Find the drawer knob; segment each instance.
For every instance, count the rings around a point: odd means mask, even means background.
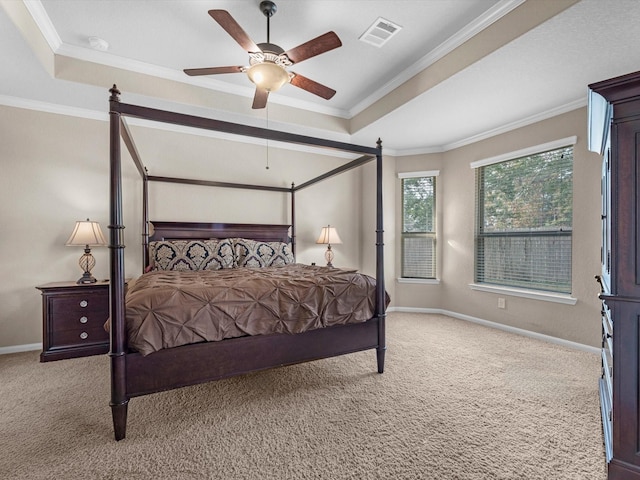
[[[80,338],[84,340],[85,339],[87,339],[89,335],[87,334],[89,333],[83,332],[80,334]]]
[[[88,302],[86,300],[82,300],[81,302],[80,300],[80,304],[79,302],[80,307],[84,308],[88,306]]]
[[[85,316],[84,316],[79,319],[80,323],[85,324],[88,322],[88,318]]]

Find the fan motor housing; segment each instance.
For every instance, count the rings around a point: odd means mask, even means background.
[[[256,45],[261,49],[263,53],[271,53],[275,55],[279,55],[285,52],[284,51],[280,46],[279,46],[275,44],[266,42],[264,43],[260,43]]]

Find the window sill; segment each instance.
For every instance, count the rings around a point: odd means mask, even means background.
[[[414,284],[437,285],[441,284],[440,283],[440,279],[431,279],[409,278],[403,278],[401,277],[396,279],[398,283]]]
[[[577,299],[567,294],[563,294],[548,292],[542,292],[533,290],[521,289],[510,287],[504,287],[491,285],[471,283],[473,284],[469,284],[470,289],[480,291],[505,295],[514,296],[544,301],[570,305],[574,305],[577,303]]]

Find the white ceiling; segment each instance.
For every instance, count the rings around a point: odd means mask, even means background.
[[[586,105],[587,84],[640,69],[640,3],[636,0],[583,0],[520,35],[433,86],[414,93],[392,109],[393,95],[405,82],[495,22],[516,12],[524,0],[397,0],[393,2],[373,0],[278,0],[278,11],[271,20],[271,40],[286,50],[331,30],[336,32],[344,46],[295,65],[295,71],[338,91],[329,102],[288,84],[270,96],[268,110],[251,111],[253,88],[244,73],[193,78],[182,74],[183,68],[248,64],[247,54],[206,12],[210,9],[226,9],[256,43],[266,42],[266,19],[258,8],[259,0],[0,0],[0,85],[0,103],[104,118],[107,108],[107,91],[111,77],[98,86],[81,73],[67,73],[54,60],[63,56],[78,60],[87,73],[97,65],[145,74],[182,85],[205,88],[213,98],[209,105],[188,104],[183,99],[155,98],[123,92],[123,99],[171,108],[180,101],[180,108],[194,113],[246,123],[263,122],[273,108],[271,127],[299,132],[307,129],[296,115],[287,115],[292,107],[347,123],[371,106],[381,112],[343,130],[314,125],[309,134],[372,145],[381,136],[388,151],[400,155],[444,150]],[[357,39],[380,16],[404,28],[382,48],[373,47]],[[107,53],[89,49],[89,36],[101,37],[111,45]],[[542,9],[572,0],[527,0],[527,5]],[[46,40],[54,68],[36,46]],[[218,91],[232,96],[216,97]],[[27,18],[20,19],[20,11],[26,12]],[[26,28],[30,21],[36,28]]]

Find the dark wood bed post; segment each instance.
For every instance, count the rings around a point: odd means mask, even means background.
[[[376,315],[378,319],[378,338],[377,357],[378,373],[383,373],[386,348],[385,321],[386,315],[385,308],[384,257],[384,244],[383,235],[384,231],[383,222],[383,174],[382,151],[382,142],[380,137],[377,142],[378,153],[376,155],[377,182],[376,203]]]
[[[145,168],[145,174],[143,177],[143,200],[142,204],[143,210],[143,221],[142,232],[143,240],[142,244],[143,252],[142,258],[143,258],[143,274],[149,264],[148,243],[149,245],[149,219],[148,196],[148,176]]]
[[[293,256],[295,261],[296,255],[296,227],[295,204],[295,185],[292,181],[291,188],[291,247]]]
[[[126,389],[126,364],[124,312],[124,252],[122,208],[121,154],[120,149],[120,114],[115,106],[119,101],[119,91],[115,84],[110,90],[110,202],[110,223],[108,227],[110,231],[109,247],[110,251],[110,314],[111,324],[110,328],[111,344],[109,355],[111,363],[111,404],[115,439],[120,440],[124,438],[126,433],[126,427],[128,399]]]

